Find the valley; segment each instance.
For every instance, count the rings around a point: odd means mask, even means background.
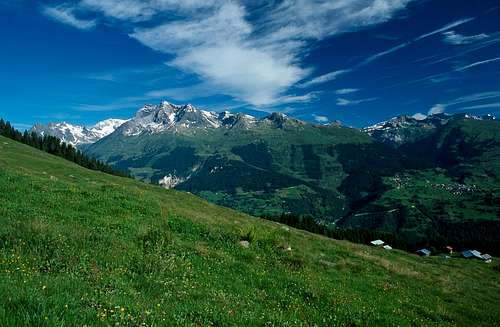
[[[409,250],[431,245],[437,247],[451,244],[457,247],[480,246],[486,251],[498,253],[500,229],[500,162],[498,158],[500,139],[500,124],[491,117],[482,118],[465,115],[434,115],[422,120],[404,116],[361,130],[336,124],[316,125],[276,113],[259,119],[243,114],[205,112],[190,105],[177,105],[164,102],[156,106],[148,105],[138,111],[135,117],[118,127],[112,134],[82,148],[86,153],[150,183],[193,193],[215,203],[257,216],[275,217],[285,214],[311,216],[319,223],[342,228],[368,229],[391,233],[407,240]]]
[[[250,326],[263,324],[299,326],[308,325],[390,325],[491,326],[500,321],[496,304],[500,301],[498,264],[462,259],[448,260],[440,256],[423,258],[397,250],[392,251],[330,239],[247,215],[211,204],[193,195],[89,170],[12,140],[0,137],[0,291],[0,320],[3,326],[36,325],[49,326],[74,326],[75,322],[84,322],[88,325],[243,325]],[[240,246],[246,240],[248,247]]]

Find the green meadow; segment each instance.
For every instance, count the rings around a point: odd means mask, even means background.
[[[397,250],[390,251],[326,238],[253,217],[211,204],[191,194],[163,189],[137,181],[88,170],[66,161],[0,136],[0,326],[11,326],[310,326],[494,326],[500,324],[500,268],[497,258],[492,263],[439,256],[424,258]],[[248,241],[248,247],[242,246],[241,241]]]

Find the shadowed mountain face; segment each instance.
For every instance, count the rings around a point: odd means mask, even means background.
[[[391,143],[391,151],[386,148],[374,150],[373,157],[378,156],[379,160],[366,160],[367,150],[351,145],[343,146],[344,152],[341,161],[346,169],[351,169],[349,176],[343,183],[344,193],[349,192],[352,200],[351,212],[337,223],[345,227],[359,227],[382,230],[407,236],[410,243],[425,239],[438,243],[469,242],[473,244],[488,244],[492,250],[498,245],[500,230],[500,124],[494,120],[482,120],[471,117],[460,116],[447,117],[444,123],[442,119],[431,130],[425,129],[421,135],[414,135],[409,142],[399,144]],[[362,193],[371,194],[371,198],[359,198]]]
[[[157,106],[147,106],[138,111],[134,118],[122,125],[112,134],[89,147],[87,152],[123,169],[130,169],[135,176],[153,183],[190,191],[217,203],[233,207],[258,215],[275,215],[287,212],[313,215],[331,221],[341,218],[347,211],[343,194],[337,190],[346,174],[337,159],[336,145],[344,143],[372,143],[369,136],[358,130],[337,126],[316,126],[276,113],[261,119],[242,114],[216,113],[199,110],[189,105],[177,106],[165,102]]]
[[[260,119],[240,114],[205,112],[190,105],[178,106],[165,102],[156,106],[146,106],[114,132],[86,148],[86,152],[121,169],[127,169],[138,178],[166,187],[189,191],[215,203],[234,208],[256,215],[280,215],[284,213],[311,215],[323,222],[335,222],[338,226],[375,229],[404,235],[412,242],[417,243],[424,239],[477,241],[480,237],[471,226],[489,226],[490,231],[498,230],[499,194],[499,121],[463,115],[459,116],[437,115],[420,120],[409,117],[401,117],[361,130],[336,125],[322,126],[310,124],[277,113]],[[485,240],[496,241],[499,234],[486,233]]]

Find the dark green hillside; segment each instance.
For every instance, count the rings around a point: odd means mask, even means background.
[[[409,248],[453,244],[458,247],[474,247],[499,254],[500,206],[499,194],[500,176],[500,122],[491,120],[479,120],[462,116],[432,116],[422,121],[407,117],[390,120],[384,128],[372,130],[373,138],[358,130],[337,126],[316,126],[276,114],[250,125],[213,129],[190,129],[184,133],[170,132],[132,136],[115,133],[90,147],[87,152],[122,169],[129,168],[135,176],[156,184],[166,176],[170,178],[169,186],[192,192],[212,202],[259,216],[277,217],[285,213],[310,216],[327,223],[335,222],[339,227],[368,229],[389,232],[407,240]]]
[[[199,129],[183,133],[142,134],[138,136],[126,136],[115,133],[103,139],[87,149],[87,153],[97,157],[121,169],[129,169],[137,177],[156,184],[167,175],[178,177],[181,181],[175,188],[193,192],[215,203],[238,209],[256,215],[276,215],[286,212],[312,215],[330,221],[338,219],[347,213],[345,197],[338,188],[347,174],[337,159],[336,144],[354,144],[371,142],[370,137],[358,130],[336,126],[316,126],[278,115],[274,115],[250,128],[246,126],[206,130]]]
[[[399,153],[400,159],[392,158],[392,153],[379,156],[383,161],[369,160],[363,155],[357,155],[356,147],[361,151],[359,145],[347,152],[349,162],[344,159],[344,166],[353,168],[353,162],[370,162],[371,169],[367,166],[357,170],[349,178],[361,175],[359,179],[366,182],[348,183],[344,184],[354,195],[350,197],[356,200],[356,194],[364,194],[368,201],[355,203],[357,208],[338,223],[342,226],[382,230],[406,236],[411,244],[431,244],[438,246],[450,243],[460,247],[474,246],[484,250],[498,253],[500,245],[500,123],[496,121],[484,121],[469,119],[456,119],[429,135],[413,143],[407,143],[392,151]]]
[[[411,326],[494,326],[500,324],[500,275],[496,258],[493,263],[436,257],[422,258],[399,251],[389,251],[325,238],[258,219],[207,203],[195,196],[89,170],[8,139],[0,137],[0,326],[106,326],[110,325],[183,326],[315,326]],[[248,249],[239,245],[242,239],[249,242]]]

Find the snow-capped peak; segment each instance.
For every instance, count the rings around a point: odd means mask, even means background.
[[[102,138],[112,133],[119,127],[129,120],[115,119],[108,119],[99,122],[90,128],[90,131],[100,138]]]
[[[212,111],[201,110],[191,104],[181,105],[177,105],[164,101],[157,105],[146,105],[138,111],[133,119],[123,125],[119,130],[123,134],[129,136],[133,136],[145,133],[159,133],[167,131],[178,133],[190,133],[202,129],[206,130],[211,129],[216,129],[222,127],[230,127],[237,123],[239,118],[248,120],[250,116],[241,116],[232,114],[226,111],[219,113]]]
[[[101,121],[90,127],[88,127],[81,125],[74,125],[66,122],[42,124],[37,124],[31,128],[31,131],[43,136],[48,135],[54,136],[58,138],[63,142],[75,146],[94,143],[115,131],[120,126],[128,120],[114,119],[106,119],[108,120]]]
[[[392,118],[392,119],[361,129],[379,141],[397,146],[407,142],[414,141],[427,135],[438,127],[446,124],[450,121],[459,119],[472,120],[478,120],[495,119],[491,116],[480,117],[464,113],[452,115],[445,113],[439,113],[423,117],[418,114],[410,117],[405,115]]]

